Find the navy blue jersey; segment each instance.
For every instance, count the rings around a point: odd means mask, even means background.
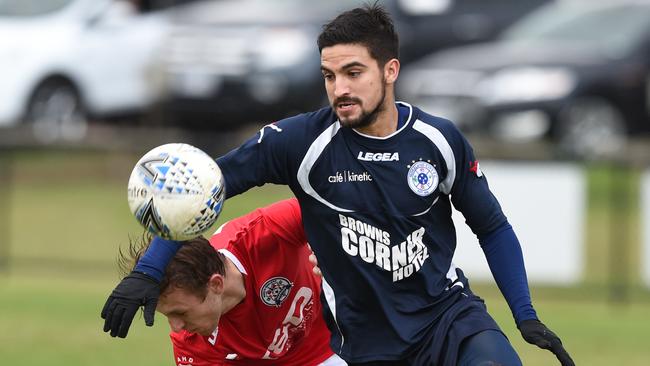
[[[361,362],[378,359],[402,359],[436,326],[442,314],[457,301],[466,282],[461,272],[455,270],[452,260],[456,245],[455,229],[451,217],[452,205],[463,213],[467,223],[480,239],[507,222],[497,201],[491,193],[470,145],[450,121],[429,115],[405,103],[398,102],[399,113],[406,116],[405,123],[392,135],[380,138],[364,135],[349,128],[342,128],[331,108],[292,117],[267,126],[237,149],[217,160],[225,177],[227,197],[233,196],[265,183],[287,184],[300,202],[307,238],[317,257],[323,273],[324,304],[335,321],[331,325],[333,350],[348,361]]]

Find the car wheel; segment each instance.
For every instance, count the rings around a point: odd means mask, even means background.
[[[50,143],[58,140],[77,141],[85,137],[87,130],[87,119],[78,93],[74,86],[67,82],[58,80],[51,80],[41,84],[33,94],[28,106],[25,119],[32,127],[35,139],[45,143]]]
[[[574,157],[587,158],[596,158],[610,155],[620,150],[624,145],[627,138],[626,124],[623,115],[617,108],[607,101],[601,98],[582,98],[566,106],[560,113],[556,135],[561,151]]]

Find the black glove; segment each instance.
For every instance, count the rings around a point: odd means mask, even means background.
[[[536,345],[541,348],[549,350],[554,353],[562,366],[576,366],[572,359],[562,345],[562,343],[558,336],[550,330],[542,323],[538,319],[523,320],[518,326],[523,338],[529,343]]]
[[[146,326],[152,326],[154,322],[154,316],[159,295],[159,282],[155,279],[145,274],[137,272],[131,272],[129,275],[122,279],[108,298],[101,312],[101,318],[105,320],[103,330],[107,333],[110,329],[110,335],[113,337],[117,336],[121,338],[125,338],[137,310],[144,305],[144,318]]]

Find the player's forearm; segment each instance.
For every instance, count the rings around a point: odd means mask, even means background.
[[[497,284],[508,304],[512,312],[514,318],[517,324],[524,320],[531,319],[537,319],[536,313],[532,305],[523,258],[521,247],[512,227],[506,222],[503,226],[492,234],[486,237],[481,240],[481,245],[486,257],[489,266]]]
[[[180,247],[180,242],[162,239],[161,237],[154,237],[147,250],[137,263],[134,269],[137,272],[146,274],[160,281],[161,281],[164,275],[166,267]]]

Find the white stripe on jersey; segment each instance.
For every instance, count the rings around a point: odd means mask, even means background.
[[[334,291],[324,277],[322,277],[322,289],[327,303],[331,313],[332,313],[334,321],[336,324],[342,339],[340,347],[342,349],[345,340],[341,331],[340,330],[336,316],[336,303]]]
[[[438,129],[430,125],[423,122],[418,119],[414,123],[413,128],[421,133],[434,143],[434,144],[442,154],[446,164],[448,173],[444,181],[440,183],[440,191],[445,194],[449,194],[455,180],[456,166],[455,158],[451,147],[446,139]]]
[[[332,209],[341,212],[354,212],[351,210],[341,208],[327,201],[318,194],[311,185],[309,181],[309,174],[313,165],[325,148],[331,141],[341,127],[340,123],[336,121],[318,136],[309,148],[298,170],[297,177],[298,181],[304,192],[311,196],[320,202]]]
[[[221,253],[230,260],[231,260],[236,267],[241,273],[246,274],[248,274],[247,273],[241,262],[239,260],[234,254],[226,249],[219,249],[218,251]]]

